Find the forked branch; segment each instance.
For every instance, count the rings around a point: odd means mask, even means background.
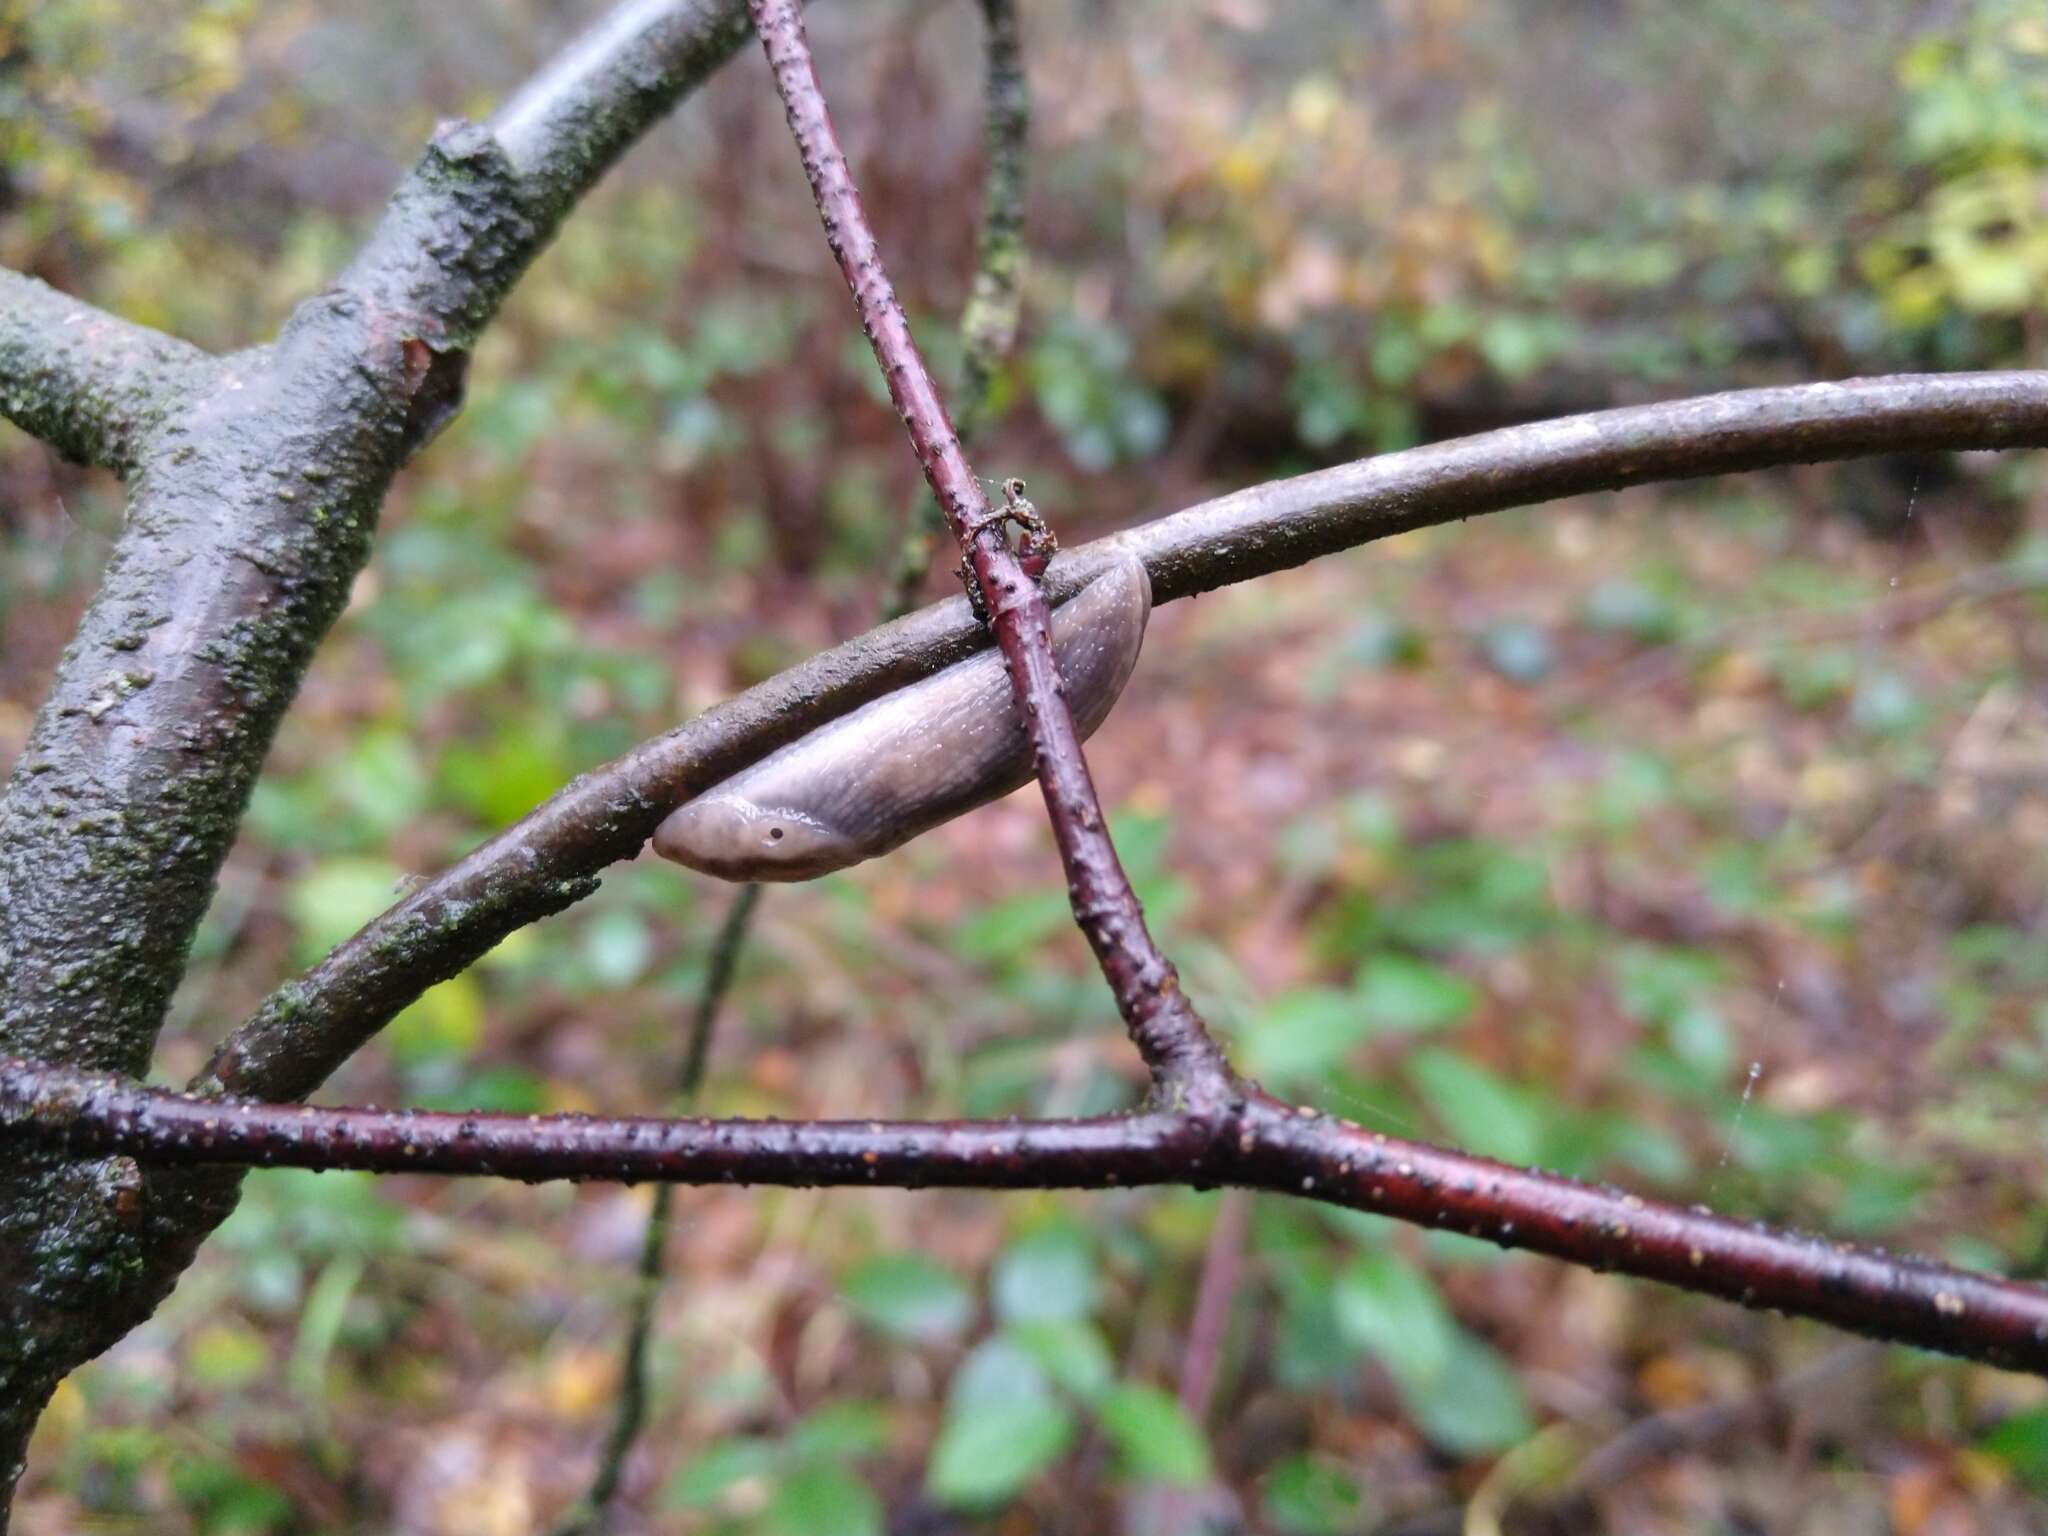
[[[772,68],[831,249],[853,295],[859,315],[923,473],[969,563],[1024,717],[1036,768],[1067,877],[1074,916],[1093,948],[1133,1040],[1162,1090],[1189,1104],[1213,1105],[1227,1086],[1229,1071],[1144,922],[1140,905],[1115,853],[1067,703],[1053,651],[1048,603],[1009,545],[1002,516],[992,514],[896,298],[820,89],[797,0],[749,0],[749,9]]]

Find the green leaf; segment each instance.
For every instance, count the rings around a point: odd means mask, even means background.
[[[1689,1007],[1698,1005],[1718,985],[1723,967],[1719,957],[1697,951],[1648,945],[1627,945],[1615,952],[1611,960],[1616,991],[1623,1010],[1642,1023],[1665,1026]]]
[[[480,746],[464,742],[452,743],[443,754],[439,770],[440,786],[462,806],[490,826],[499,827],[513,823],[559,788],[569,773],[559,741],[536,722],[523,728],[508,723],[494,740]]]
[[[1479,990],[1464,977],[1417,957],[1387,952],[1369,957],[1360,968],[1355,981],[1358,1004],[1371,1029],[1422,1032],[1452,1027],[1465,1021],[1478,1006]]]
[[[1549,675],[1556,663],[1555,650],[1545,630],[1537,625],[1526,621],[1510,620],[1495,625],[1486,632],[1483,646],[1486,658],[1495,671],[1508,680],[1526,685],[1538,682]]]
[[[1450,1050],[1429,1050],[1415,1053],[1406,1068],[1436,1114],[1457,1141],[1474,1152],[1519,1164],[1537,1163],[1544,1155],[1548,1118],[1536,1098]]]
[[[309,959],[326,953],[398,899],[400,873],[395,865],[378,859],[338,858],[320,861],[294,882],[286,902],[299,935],[294,949]]]
[[[335,1254],[413,1251],[402,1212],[381,1194],[378,1179],[367,1173],[352,1171],[320,1172],[295,1169],[258,1169],[248,1175],[245,1198],[221,1236],[226,1240],[237,1225],[267,1212],[267,1223],[241,1227],[245,1233],[262,1232],[267,1242],[272,1232],[308,1260],[322,1260]]]
[[[663,1506],[671,1511],[699,1509],[717,1504],[738,1484],[766,1476],[780,1460],[779,1448],[771,1441],[759,1438],[739,1437],[720,1441],[676,1470],[663,1490]]]
[[[984,963],[1018,960],[1032,953],[1066,927],[1070,919],[1070,904],[1063,889],[1026,892],[972,913],[954,929],[953,946],[967,958]]]
[[[2021,1479],[2037,1492],[2048,1491],[2048,1407],[2019,1413],[1996,1426],[1977,1443],[1980,1451],[2005,1463]]]
[[[799,1468],[780,1482],[766,1512],[766,1525],[779,1536],[883,1536],[885,1521],[880,1501],[862,1477],[833,1462],[817,1462]]]
[[[482,1039],[487,1016],[482,988],[473,975],[462,974],[432,987],[391,1021],[384,1036],[395,1058],[407,1066],[447,1060],[462,1061],[473,1055]]]
[[[1336,1536],[1366,1528],[1370,1523],[1362,1491],[1348,1470],[1332,1460],[1300,1454],[1276,1464],[1264,1478],[1262,1495],[1265,1513],[1272,1526],[1284,1536]]]
[[[1584,610],[1585,621],[1593,628],[1609,632],[1626,634],[1650,642],[1668,641],[1677,634],[1677,616],[1671,604],[1647,587],[1633,580],[1618,578],[1602,582],[1588,595]]]
[[[187,1510],[198,1517],[194,1528],[213,1536],[245,1536],[290,1528],[296,1512],[292,1502],[281,1490],[247,1476],[230,1460],[187,1450],[168,1457],[167,1475],[172,1492]]]
[[[1049,1400],[1053,1393],[1044,1367],[1016,1340],[1004,1332],[984,1340],[971,1351],[954,1376],[948,1391],[949,1412],[957,1413],[975,1407],[1025,1399]]]
[[[1100,1330],[1090,1322],[1072,1319],[1049,1319],[1016,1323],[1004,1331],[1036,1361],[1059,1388],[1083,1401],[1092,1401],[1108,1389],[1114,1376],[1114,1362]]]
[[[1858,728],[1869,734],[1894,734],[1910,730],[1924,723],[1927,710],[1911,680],[1896,671],[1881,671],[1863,679],[1850,701],[1850,718]]]
[[[887,1411],[879,1404],[856,1400],[829,1404],[809,1413],[792,1429],[788,1437],[789,1454],[800,1460],[823,1459],[844,1461],[875,1455],[887,1449],[890,1441],[890,1420]]]
[[[1333,1296],[1337,1329],[1345,1339],[1369,1349],[1390,1368],[1416,1381],[1429,1381],[1446,1369],[1454,1353],[1458,1329],[1428,1274],[1394,1253],[1383,1249],[1358,1253],[1338,1275]]]
[[[584,925],[580,938],[583,957],[590,974],[602,989],[613,990],[629,986],[641,978],[654,956],[654,936],[647,921],[636,912],[616,909],[597,914]]]
[[[926,1478],[927,1493],[939,1504],[953,1508],[989,1508],[1006,1502],[1068,1449],[1077,1428],[1070,1411],[1054,1400],[1029,1398],[978,1403],[965,1409],[950,1409],[931,1455]]]
[[[1546,860],[1486,839],[1448,839],[1411,849],[1403,862],[1411,875],[1415,894],[1388,903],[1383,916],[1386,931],[1420,951],[1498,952],[1522,943],[1556,921]]]
[[[1719,1008],[1708,1002],[1695,1002],[1679,1008],[1670,1018],[1666,1026],[1666,1037],[1674,1055],[1703,1080],[1712,1083],[1723,1083],[1735,1066],[1736,1043],[1728,1022]]]
[[[506,1065],[483,1068],[468,1076],[459,1086],[459,1091],[428,1107],[451,1109],[470,1108],[514,1114],[536,1114],[548,1106],[549,1091],[546,1079],[530,1071],[515,1066]]]
[[[1478,1456],[1495,1453],[1521,1442],[1534,1432],[1534,1425],[1518,1381],[1509,1365],[1491,1346],[1461,1329],[1454,1330],[1452,1350],[1441,1369],[1425,1377],[1414,1376],[1390,1361],[1390,1371],[1405,1408],[1421,1433],[1436,1447],[1453,1455]]]
[[[899,1337],[927,1343],[957,1337],[972,1319],[975,1304],[966,1285],[937,1262],[924,1255],[909,1252],[874,1256],[858,1265],[841,1280],[841,1293],[861,1320]]]
[[[346,1323],[349,1303],[355,1294],[365,1268],[364,1260],[356,1253],[342,1253],[329,1261],[311,1287],[301,1317],[287,1376],[296,1395],[309,1404],[319,1402],[325,1390],[328,1365]]]
[[[1314,1282],[1287,1284],[1272,1344],[1271,1365],[1276,1381],[1291,1389],[1333,1385],[1355,1373],[1360,1346],[1338,1328],[1334,1283],[1322,1275],[1319,1265],[1299,1265],[1315,1277]]]
[[[1047,1228],[1013,1243],[998,1260],[991,1280],[996,1313],[1006,1321],[1070,1320],[1088,1316],[1096,1305],[1098,1289],[1096,1267],[1085,1236],[1076,1228],[1061,1226]]]
[[[1830,1154],[1838,1143],[1826,1124],[1768,1108],[1746,1095],[1734,1098],[1723,1133],[1730,1154],[1742,1166],[1768,1177],[1791,1177],[1804,1174]]]
[[[263,1335],[244,1325],[217,1321],[198,1330],[184,1343],[185,1368],[199,1384],[217,1390],[235,1391],[265,1373],[269,1365],[269,1349]]]
[[[1325,1073],[1372,1033],[1373,1021],[1357,996],[1331,988],[1303,988],[1275,997],[1245,1028],[1242,1043],[1246,1068],[1254,1078],[1275,1085],[1313,1078]]]
[[[1115,1388],[1094,1406],[1098,1422],[1117,1451],[1124,1475],[1150,1481],[1194,1487],[1207,1481],[1212,1467],[1205,1437],[1173,1396],[1151,1385],[1128,1383]]]

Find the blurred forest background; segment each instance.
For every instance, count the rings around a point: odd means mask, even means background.
[[[1420,532],[1158,613],[1133,687],[1090,753],[1142,896],[1203,1010],[1269,1087],[1379,1127],[2024,1276],[2048,1264],[2048,465],[2017,455],[1895,460],[1621,493]],[[1025,477],[1070,544],[1247,482],[1557,412],[1756,383],[2048,362],[2048,7],[2039,0],[1131,0],[1025,0],[1035,112],[1025,329],[977,467]],[[1216,1388],[1205,1412],[1178,1405],[1193,1299],[1222,1202],[1190,1191],[1071,1196],[682,1191],[653,1349],[654,1405],[618,1529],[773,1536],[1179,1530],[1174,1498],[1285,1536],[1348,1532],[2025,1532],[2048,1519],[2048,1386],[1351,1215],[1260,1196],[1244,1209]],[[398,484],[371,567],[285,725],[166,1034],[159,1076],[180,1082],[271,986],[577,772],[871,621],[918,487],[826,251],[760,57],[750,48],[606,182],[521,286],[477,353],[466,412]],[[583,1492],[609,1419],[647,1191],[264,1172],[159,1317],[66,1385],[42,1428],[16,1517],[23,1532],[524,1534]],[[485,111],[595,11],[588,3],[9,0],[0,4],[0,261],[217,350],[258,342],[341,265],[439,116]],[[1075,1114],[1130,1104],[1143,1078],[1076,931],[1034,789],[858,870],[768,896],[718,1032],[704,1105],[753,1115]],[[331,1101],[661,1112],[727,889],[645,859],[415,1006],[331,1086]],[[951,368],[980,192],[980,22],[964,0],[836,0],[813,18],[828,93],[920,337]],[[0,426],[0,754],[16,751],[122,514],[119,486]]]

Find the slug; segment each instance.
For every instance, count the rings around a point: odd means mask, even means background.
[[[887,853],[934,826],[1019,788],[1033,777],[1031,755],[1023,719],[1000,652],[992,648],[838,717],[678,806],[656,829],[652,847],[662,856],[709,875],[737,882],[805,880]],[[1052,613],[1053,647],[1077,730],[1085,739],[1105,718],[1133,672],[1151,607],[1150,581],[1142,561],[1127,554]]]

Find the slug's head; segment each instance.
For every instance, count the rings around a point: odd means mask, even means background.
[[[737,882],[806,880],[849,865],[863,856],[850,839],[808,814],[786,807],[760,805],[736,795],[712,792],[683,803],[660,824],[651,840],[658,855],[717,878]]]

